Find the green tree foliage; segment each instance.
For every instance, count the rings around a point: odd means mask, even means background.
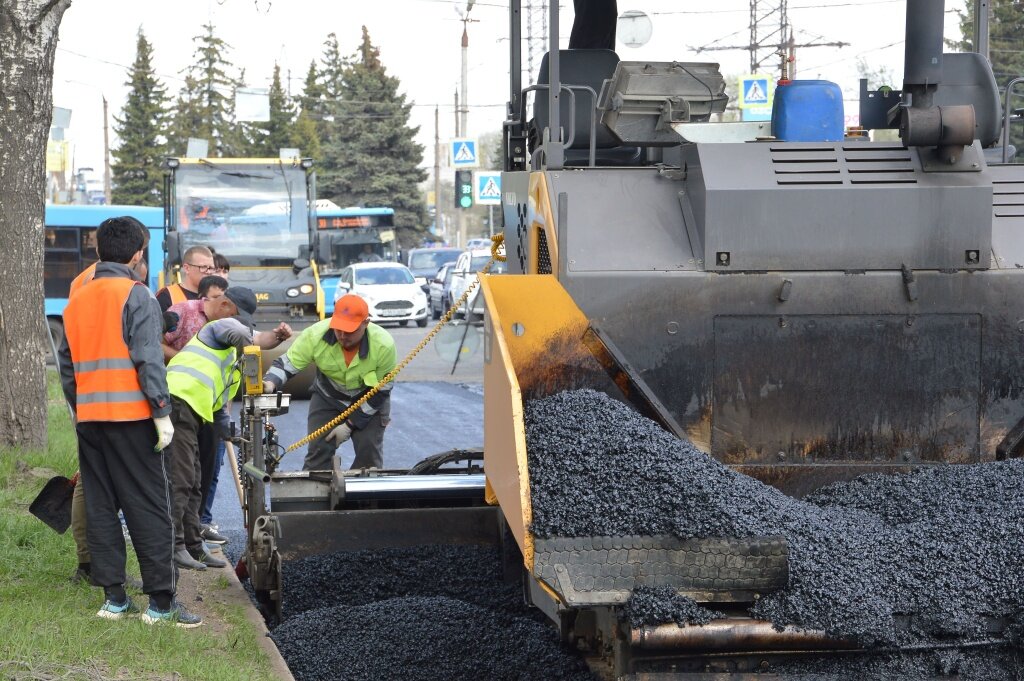
[[[298,111],[293,128],[293,144],[299,149],[302,156],[312,158],[318,162],[321,158],[321,150],[319,124],[324,119],[324,99],[315,60],[311,62],[304,83],[303,91],[296,99]]]
[[[112,152],[114,158],[112,199],[115,204],[161,206],[162,173],[159,165],[165,152],[166,115],[165,110],[168,99],[165,88],[155,74],[152,63],[153,50],[140,27],[138,32],[136,57],[129,72],[127,99],[119,117],[115,117],[114,129],[120,141],[119,147]]]
[[[296,116],[294,104],[290,101],[282,85],[280,67],[275,63],[269,95],[269,121],[261,123],[255,123],[250,126],[253,136],[250,155],[260,157],[277,157],[281,148],[296,146]]]
[[[197,46],[194,55],[195,63],[186,71],[185,86],[176,103],[170,136],[172,152],[183,155],[189,137],[205,139],[210,142],[209,156],[231,156],[243,151],[244,143],[234,120],[234,93],[242,80],[225,56],[231,47],[215,34],[213,24],[205,24],[203,28],[204,33],[193,38]]]
[[[338,205],[389,206],[394,208],[398,239],[403,246],[416,245],[421,240],[426,222],[425,207],[419,186],[426,178],[426,172],[419,167],[423,159],[423,147],[414,140],[419,128],[408,125],[412,105],[399,90],[399,79],[388,75],[381,61],[378,48],[374,47],[364,25],[361,47],[344,69],[338,98],[329,102],[335,133],[327,137],[321,136],[323,147],[322,171],[318,172],[318,183],[322,197],[333,199]]]

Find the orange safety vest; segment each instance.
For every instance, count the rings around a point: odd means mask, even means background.
[[[122,321],[124,308],[133,286],[142,284],[131,279],[119,277],[105,277],[91,280],[70,300],[64,312],[64,327],[74,368],[77,398],[76,418],[79,422],[96,421],[137,421],[152,418],[152,411],[148,400],[142,391],[137,372],[124,339]]]
[[[85,284],[93,280],[98,262],[91,265],[78,275],[71,283],[69,293],[69,298],[75,294]]]
[[[188,300],[184,290],[180,284],[174,283],[176,284],[171,284],[165,287],[171,299],[171,305],[173,305],[184,302]]]

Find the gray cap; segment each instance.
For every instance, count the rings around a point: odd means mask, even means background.
[[[236,305],[238,312],[234,317],[250,328],[254,327],[254,322],[252,316],[257,310],[257,303],[255,294],[251,289],[239,286],[233,286],[226,289],[223,295]]]

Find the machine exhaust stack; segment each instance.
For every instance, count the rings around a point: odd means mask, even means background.
[[[973,106],[934,106],[934,96],[941,83],[943,71],[942,57],[945,4],[944,0],[907,0],[904,90],[904,101],[900,121],[900,136],[907,147],[935,147],[934,152],[926,156],[924,165],[926,170],[960,170],[958,163],[964,158],[964,147],[971,145],[975,137],[976,118]]]

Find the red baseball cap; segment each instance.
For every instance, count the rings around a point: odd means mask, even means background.
[[[368,306],[363,298],[354,294],[346,294],[337,300],[329,327],[347,333],[354,332],[369,316]]]

